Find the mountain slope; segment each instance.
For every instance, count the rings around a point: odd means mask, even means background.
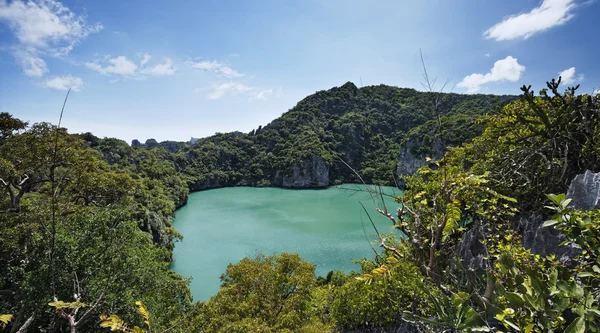
[[[184,173],[195,180],[190,183],[191,190],[222,186],[239,185],[296,187],[321,187],[343,182],[354,182],[359,181],[351,170],[338,159],[341,158],[360,173],[367,182],[393,184],[396,173],[412,173],[414,168],[399,168],[398,156],[402,157],[401,163],[418,165],[415,159],[424,160],[426,154],[440,155],[446,147],[434,147],[433,119],[437,124],[437,119],[432,102],[434,98],[439,97],[440,103],[439,111],[444,130],[445,145],[457,145],[481,133],[481,127],[472,121],[480,115],[492,112],[515,98],[511,96],[442,94],[423,93],[415,90],[382,85],[359,88],[349,82],[340,87],[318,92],[302,100],[293,108],[274,121],[247,134],[239,133],[220,134],[200,140],[176,153],[182,162],[179,166]]]
[[[399,176],[412,173],[425,163],[425,157],[440,157],[448,145],[458,145],[480,134],[483,128],[474,121],[480,115],[494,112],[515,98],[511,96],[445,94],[420,92],[413,89],[400,88],[383,85],[360,88],[349,82],[343,85],[308,96],[287,112],[267,125],[247,133],[236,132],[220,133],[188,143],[156,142],[150,139],[143,145],[136,141],[133,149],[122,142],[102,140],[101,150],[111,163],[123,164],[134,168],[140,164],[136,160],[148,154],[141,152],[151,148],[158,159],[172,166],[168,172],[185,181],[191,191],[227,186],[273,186],[299,188],[323,187],[344,182],[358,182],[356,175],[345,163],[357,171],[366,182],[392,185]],[[177,188],[177,205],[185,204],[187,193]],[[442,125],[441,133],[433,133],[438,123]],[[438,103],[437,112],[433,103],[437,97]],[[436,139],[441,134],[442,141]],[[179,180],[170,182],[179,184]]]

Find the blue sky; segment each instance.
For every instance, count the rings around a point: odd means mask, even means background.
[[[178,1],[97,1],[71,0],[60,2],[54,0],[16,1],[0,0],[0,112],[8,112],[29,122],[48,121],[56,123],[66,89],[73,88],[62,124],[72,132],[90,131],[99,136],[117,137],[129,141],[133,139],[181,140],[235,130],[247,131],[267,123],[293,107],[299,100],[312,93],[351,81],[358,85],[384,84],[422,89],[419,49],[423,50],[430,74],[440,79],[452,78],[447,90],[463,93],[518,94],[520,85],[531,84],[538,90],[544,87],[545,81],[562,73],[569,83],[581,85],[581,91],[590,93],[600,86],[599,54],[600,2],[587,0],[502,0],[354,1],[350,0]]]

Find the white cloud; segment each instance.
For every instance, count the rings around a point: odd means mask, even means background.
[[[458,87],[467,88],[467,93],[475,93],[479,91],[484,84],[494,82],[500,82],[507,81],[514,82],[518,81],[525,70],[525,66],[518,63],[517,59],[511,56],[507,56],[506,58],[495,62],[493,67],[489,73],[485,74],[481,74],[475,73],[465,77],[461,82],[457,84]]]
[[[575,6],[575,0],[543,0],[542,4],[529,12],[516,15],[510,16],[488,29],[484,34],[485,38],[490,39],[494,39],[498,41],[518,39],[521,38],[526,39],[539,32],[542,32],[551,28],[566,23],[575,16],[571,13]]]
[[[228,82],[226,83],[217,84],[212,87],[212,91],[207,96],[208,99],[212,99],[214,100],[219,99],[226,95],[236,95],[242,93],[250,92],[253,88],[247,86],[241,83],[233,82]]]
[[[252,99],[261,100],[266,100],[268,96],[272,95],[274,91],[271,89],[265,89],[267,90],[262,90],[258,92],[254,95]]]
[[[491,56],[490,53],[485,53],[484,56],[488,58]]]
[[[246,76],[244,74],[240,73],[230,67],[216,61],[206,61],[196,62],[190,61],[191,67],[198,70],[209,71],[215,72],[229,78],[240,77]]]
[[[151,58],[151,55],[147,54],[149,53],[145,53],[140,56],[142,56],[142,60],[140,62],[140,66],[143,66],[147,64]]]
[[[147,66],[151,58],[151,55],[144,53],[140,62],[138,65],[125,56],[118,56],[113,58],[109,58],[103,62],[97,61],[91,62],[87,62],[85,66],[101,74],[106,75],[119,77],[124,79],[131,78],[142,79],[151,76],[160,76],[173,75],[176,71],[170,58],[166,59],[165,63],[152,66]]]
[[[161,76],[172,75],[175,73],[175,69],[173,66],[172,60],[169,58],[167,58],[164,64],[159,64],[152,67],[143,69],[141,73],[146,74],[152,76]]]
[[[14,54],[25,74],[30,77],[41,77],[48,72],[47,64],[44,60],[37,56],[35,52],[31,52],[24,50],[16,50]]]
[[[600,95],[600,88],[596,90],[594,94]]]
[[[46,81],[45,84],[48,87],[57,90],[66,90],[71,89],[75,91],[79,91],[83,87],[83,83],[82,79],[78,77],[74,77],[70,75],[65,76],[56,76]]]
[[[87,25],[84,16],[77,15],[57,1],[53,0],[34,0],[25,2],[20,0],[10,1],[0,0],[0,21],[5,21],[17,40],[17,44],[13,46],[15,56],[27,76],[41,76],[48,71],[42,56],[63,56],[68,54],[75,45],[92,33],[99,32],[103,28],[101,24]]]
[[[87,67],[104,75],[132,76],[136,73],[138,66],[126,57],[124,56],[119,56],[115,58],[108,59],[108,64],[104,67],[96,62],[89,62],[85,64]]]
[[[562,78],[562,83],[569,84],[571,84],[580,81],[578,82],[583,81],[585,77],[584,74],[579,74],[581,75],[576,76],[576,70],[575,66],[565,70],[557,74]]]

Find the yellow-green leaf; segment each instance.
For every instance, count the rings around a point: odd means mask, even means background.
[[[12,319],[13,321],[13,316],[10,314],[0,314],[0,322],[4,324],[4,325],[8,324]]]
[[[87,307],[88,305],[84,303],[80,302],[71,302],[55,301],[57,302],[52,302],[48,303],[49,306],[61,309],[73,309]]]
[[[394,257],[389,257],[385,260],[390,264],[395,264],[399,262],[398,259],[397,259]]]
[[[144,304],[140,301],[136,301],[135,305],[136,304],[138,308],[138,312],[143,316],[145,320],[144,321],[149,328],[150,328],[150,314],[148,310]]]

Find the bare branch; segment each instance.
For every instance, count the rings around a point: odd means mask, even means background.
[[[26,321],[19,329],[16,333],[22,333],[26,332],[28,328],[32,323],[35,317],[35,311]]]
[[[96,307],[100,305],[106,295],[107,289],[105,289],[95,302],[83,315],[76,323],[76,327],[79,327],[89,319],[90,314],[94,311]]]

